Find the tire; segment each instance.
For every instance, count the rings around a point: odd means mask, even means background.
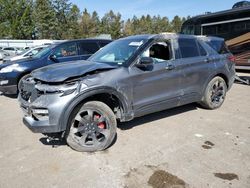
[[[200,103],[204,108],[213,110],[219,108],[224,102],[226,96],[227,90],[227,86],[225,81],[222,77],[216,76],[209,82],[207,86],[202,100]]]
[[[21,83],[22,80],[27,78],[31,76],[30,74],[25,74],[27,75],[23,75],[18,81],[17,88],[17,94],[18,94],[21,88],[21,85],[22,81]]]
[[[116,133],[117,123],[115,115],[108,105],[98,101],[91,101],[86,103],[79,109],[76,108],[72,113],[72,117],[70,119],[68,126],[68,133],[66,137],[66,140],[69,146],[73,149],[80,152],[92,152],[104,150],[110,146],[114,140]]]

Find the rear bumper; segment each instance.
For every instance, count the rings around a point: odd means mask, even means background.
[[[2,92],[4,94],[17,94],[17,86],[15,85],[8,85],[4,86],[0,86],[0,92]]]

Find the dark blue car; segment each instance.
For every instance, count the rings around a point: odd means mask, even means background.
[[[44,49],[35,55],[26,59],[12,62],[3,64],[0,64],[0,92],[7,94],[17,94],[18,90],[18,84],[22,77],[28,74],[35,69],[39,68],[56,63],[67,62],[73,62],[79,60],[84,60],[88,58],[102,47],[111,42],[111,40],[97,39],[83,39],[81,40],[73,40],[60,43],[52,45]]]

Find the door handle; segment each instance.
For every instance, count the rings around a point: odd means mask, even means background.
[[[206,63],[210,63],[212,60],[208,58],[207,58],[203,61]]]
[[[169,64],[164,68],[167,70],[172,70],[176,67],[172,64]]]

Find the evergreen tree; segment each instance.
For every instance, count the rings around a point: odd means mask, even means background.
[[[32,32],[34,28],[32,17],[31,18],[32,12],[32,0],[0,0],[0,37],[6,38],[19,39],[31,39],[32,35]]]
[[[85,38],[90,37],[91,33],[90,32],[92,25],[92,23],[90,22],[92,22],[90,13],[88,12],[86,8],[85,8],[82,14],[81,25],[82,36]]]
[[[67,30],[67,35],[64,37],[67,39],[76,39],[81,37],[80,22],[80,12],[79,8],[75,5],[73,5],[70,10],[69,15],[67,19],[68,19],[68,24],[69,28]]]
[[[182,24],[182,20],[179,16],[175,16],[171,23],[172,27],[172,31],[177,33],[180,32]]]
[[[111,10],[110,12],[105,14],[101,20],[101,32],[105,34],[110,34],[114,40],[120,37],[121,35],[123,21],[122,23],[121,19],[121,15],[120,13],[114,14],[115,13]]]
[[[94,36],[98,36],[97,35],[101,34],[100,31],[100,25],[101,23],[97,12],[95,11],[92,13],[91,20],[92,25],[91,23],[90,33]]]
[[[55,39],[57,35],[56,30],[58,23],[56,23],[56,13],[50,0],[36,0],[35,3],[34,7],[33,16],[35,23],[35,28],[37,32],[36,35],[38,35],[38,38],[41,39]]]
[[[55,12],[55,25],[56,23],[55,34],[56,34],[55,37],[57,39],[66,39],[68,35],[70,28],[69,18],[72,4],[68,2],[70,0],[53,0],[52,4]]]

